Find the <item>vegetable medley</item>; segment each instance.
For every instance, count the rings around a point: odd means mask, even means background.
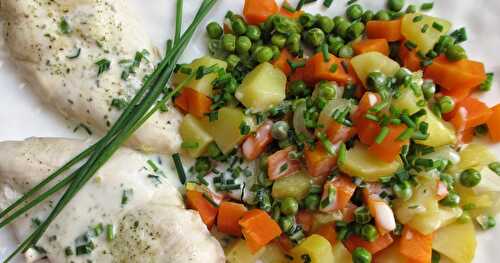
[[[246,0],[242,15],[228,11],[222,25],[212,21],[206,27],[210,55],[196,59],[192,63],[178,66],[172,83],[185,86],[174,99],[175,106],[186,113],[180,128],[184,153],[197,160],[189,172],[186,197],[187,206],[198,211],[209,229],[223,235],[228,262],[255,262],[259,257],[265,262],[429,262],[472,262],[476,246],[475,225],[484,231],[495,226],[495,214],[500,207],[500,165],[484,144],[474,141],[474,137],[483,137],[492,142],[500,142],[500,104],[491,108],[470,94],[476,91],[485,92],[491,89],[494,74],[485,72],[484,64],[468,58],[460,44],[468,39],[465,27],[452,31],[452,22],[425,14],[434,4],[405,5],[403,0],[388,0],[388,10],[371,11],[350,0],[344,16],[331,17],[303,12],[302,6],[314,1],[302,1],[294,8],[286,0],[281,7],[273,0]],[[333,2],[325,0],[323,4],[328,8]],[[177,169],[183,170],[178,158]]]

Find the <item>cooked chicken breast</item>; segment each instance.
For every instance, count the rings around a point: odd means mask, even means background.
[[[26,253],[27,261],[31,262],[44,257],[51,262],[119,262],[201,262],[206,263],[224,262],[224,254],[217,240],[213,238],[195,211],[184,209],[181,195],[168,180],[169,173],[174,172],[161,169],[160,163],[130,149],[120,149],[81,190],[54,221],[38,244],[38,252],[32,249]],[[42,139],[34,138],[19,142],[0,142],[0,211],[6,207],[86,147],[86,143],[77,140],[59,139]],[[34,230],[35,225],[46,217],[62,193],[59,194],[18,219],[12,225],[17,238],[21,240]],[[116,234],[112,241],[107,240],[107,231],[108,225],[112,226]]]
[[[101,133],[107,130],[120,116],[121,110],[141,86],[143,78],[152,71],[158,59],[147,34],[143,31],[126,6],[126,1],[113,0],[0,0],[0,14],[5,21],[5,39],[12,58],[34,91],[48,104],[57,108],[63,115],[82,123]],[[181,140],[178,131],[181,116],[172,106],[167,112],[155,114],[130,138],[129,145],[137,149],[154,152],[171,153],[178,150]]]

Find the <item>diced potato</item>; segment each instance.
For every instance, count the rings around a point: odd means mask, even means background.
[[[481,175],[481,179],[480,183],[476,186],[472,188],[475,193],[477,194],[493,192],[500,192],[500,176],[499,176],[494,172],[486,166],[480,170]]]
[[[490,151],[486,145],[478,143],[470,144],[459,152],[460,156],[460,161],[456,166],[451,167],[451,171],[456,172],[460,172],[466,169],[471,168],[481,169],[486,166],[492,162],[496,161],[495,157]]]
[[[287,79],[282,71],[274,67],[269,63],[266,62],[259,65],[254,69],[244,78],[242,83],[236,92],[235,97],[246,107],[258,112],[264,111],[282,102],[286,96],[286,85]]]
[[[180,134],[184,142],[189,143],[195,143],[199,145],[195,148],[191,149],[186,149],[186,151],[191,157],[195,158],[200,156],[206,149],[209,143],[211,143],[213,140],[212,136],[206,131],[201,121],[196,118],[190,114],[187,114],[183,119],[179,129]]]
[[[417,45],[417,50],[420,50],[426,53],[433,48],[435,44],[439,39],[441,35],[445,35],[449,30],[451,26],[450,22],[446,20],[430,16],[425,15],[418,13],[413,14],[406,14],[402,19],[402,33],[405,38],[406,39],[411,41]],[[433,23],[439,24],[444,28],[440,31],[433,27]],[[414,22],[413,21],[416,16],[423,16],[422,20]],[[428,26],[428,30],[423,33],[422,30],[425,24]]]
[[[334,261],[332,262],[339,263],[352,263],[352,257],[350,253],[341,242],[337,242],[333,248],[333,255]]]
[[[471,263],[474,257],[476,246],[476,234],[472,221],[464,224],[456,223],[452,224],[440,229],[435,233],[432,244],[433,249],[437,251],[450,259],[455,263]]]
[[[399,159],[391,163],[387,163],[381,160],[369,152],[367,147],[359,142],[352,148],[347,151],[345,161],[339,164],[340,170],[350,176],[357,177],[369,182],[377,182],[380,177],[391,176],[400,168],[401,164],[401,160]]]
[[[303,199],[308,193],[311,186],[311,177],[306,174],[308,173],[300,172],[295,173],[289,176],[280,178],[274,182],[272,189],[272,194],[273,198],[281,199],[287,197],[293,197],[299,200]]]
[[[195,90],[207,96],[212,96],[212,90],[213,86],[212,83],[217,77],[217,73],[210,73],[197,80],[194,78],[185,86]],[[226,69],[228,64],[224,61],[210,57],[211,56],[205,56],[194,60],[193,59],[192,63],[186,66],[187,67],[194,71],[196,71],[199,67],[203,66],[208,67],[215,65],[222,68]],[[173,77],[172,82],[174,85],[178,85],[188,77],[188,75],[181,72],[177,72]]]
[[[320,114],[318,119],[318,123],[320,126],[319,131],[323,131],[327,129],[330,125],[332,123],[336,121],[331,117],[336,110],[343,111],[347,108],[349,108],[350,112],[354,112],[357,106],[353,105],[350,101],[345,99],[339,98],[340,99],[335,99],[330,101],[323,109]]]
[[[241,109],[230,107],[224,107],[218,110],[218,119],[211,122],[206,118],[203,119],[203,124],[207,131],[214,139],[217,145],[223,153],[227,153],[231,151],[237,145],[238,145],[245,136],[246,135],[241,134],[241,128],[242,123],[245,123],[251,127],[253,127],[253,120],[245,115]]]
[[[456,185],[456,191],[460,194],[461,198],[461,205],[467,205],[474,204],[474,208],[470,212],[472,216],[488,213],[496,214],[500,209],[500,178],[492,171],[486,166],[480,171],[482,178],[479,185],[472,188],[465,187],[459,184]]]
[[[293,263],[302,263],[306,261],[303,259],[309,257],[310,263],[329,263],[334,262],[332,248],[328,240],[319,235],[314,234],[308,237],[297,246],[291,250],[291,254],[293,258]]]
[[[388,76],[393,76],[397,72],[400,67],[397,62],[382,54],[378,52],[368,52],[359,55],[352,58],[351,63],[357,75],[366,87],[366,79],[369,73],[376,71],[379,71],[383,73]]]
[[[399,242],[394,242],[391,246],[387,248],[376,254],[376,255],[373,262],[376,263],[402,263],[407,261],[407,258],[400,253],[399,250]]]
[[[227,248],[226,248],[225,252],[226,256],[226,262],[231,263],[255,263],[261,257],[265,250],[265,248],[260,249],[259,251],[254,254],[253,254],[247,246],[245,240],[241,239],[237,240]]]
[[[268,244],[263,254],[261,255],[260,260],[264,263],[287,263],[291,261],[284,255],[284,254],[281,248],[275,243]]]
[[[343,220],[343,216],[342,211],[338,210],[326,213],[320,212],[314,213],[313,216],[314,220],[312,226],[312,230],[313,232],[317,230],[320,227],[326,224],[331,223],[337,221]]]
[[[433,147],[438,147],[450,144],[456,144],[456,137],[455,132],[453,128],[450,124],[439,118],[430,110],[425,106],[426,111],[426,115],[420,118],[420,121],[424,121],[428,123],[429,127],[428,128],[429,137],[425,140],[416,141],[417,143]],[[408,110],[409,114],[412,114],[418,111],[422,108],[417,105],[417,102],[423,98],[421,96],[417,97],[413,91],[409,88],[402,88],[400,97],[392,101],[392,105],[397,108],[401,110]]]

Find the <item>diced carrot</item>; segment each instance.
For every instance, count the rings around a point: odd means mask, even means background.
[[[368,149],[369,152],[381,160],[389,163],[394,161],[399,155],[403,146],[409,143],[409,140],[402,140],[404,141],[397,140],[398,136],[405,131],[407,127],[404,125],[388,125],[389,133],[380,144],[376,143],[376,142],[371,145]]]
[[[372,92],[366,92],[361,99],[357,110],[354,114],[352,118],[354,122],[354,125],[357,129],[358,136],[361,142],[367,145],[372,145],[380,131],[380,127],[377,122],[370,120],[366,119],[365,115],[369,110],[371,108],[381,101],[381,97],[377,94]]]
[[[329,223],[324,225],[323,225],[316,230],[315,233],[316,234],[320,235],[329,241],[332,247],[337,243],[336,224],[334,223]]]
[[[388,233],[396,228],[396,224],[394,214],[392,210],[389,206],[384,200],[380,198],[380,193],[382,192],[382,188],[380,184],[376,183],[369,183],[366,188],[363,189],[363,196],[364,202],[367,206],[371,214],[375,221],[375,224],[379,233],[382,235]]]
[[[424,235],[415,230],[414,230],[407,226],[404,226],[403,232],[400,241],[399,245],[400,253],[409,259],[419,261],[417,262],[429,263],[431,262],[432,254],[432,243],[433,235]]]
[[[454,62],[449,61],[443,54],[433,60],[432,64],[427,67],[424,71],[424,77],[432,80],[443,88],[448,90],[457,89],[471,89],[476,87],[486,80],[486,75],[483,63],[478,62],[465,59]]]
[[[420,59],[417,54],[416,50],[411,50],[411,51],[404,45],[405,41],[401,41],[401,43],[399,49],[399,55],[404,67],[408,68],[412,71],[417,71],[421,69],[420,63]]]
[[[332,185],[336,191],[336,196],[335,201],[325,207],[321,207],[321,212],[329,212],[345,208],[349,202],[355,191],[356,187],[351,178],[344,175],[340,175],[333,178],[332,180],[325,182],[321,201],[327,198],[329,193],[329,189]]]
[[[263,22],[265,22],[268,17],[278,12],[279,8],[275,0],[245,0],[244,8],[243,10],[243,14],[248,24],[257,25]]]
[[[453,118],[450,121],[454,126],[457,131],[460,132],[470,128],[473,128],[486,123],[490,118],[493,112],[487,105],[475,98],[468,97],[455,106]]]
[[[184,88],[174,102],[174,104],[183,110],[197,117],[202,118],[206,113],[210,112],[210,108],[212,103],[211,99],[205,95],[193,89],[189,88]]]
[[[459,132],[458,133],[457,137],[460,144],[466,144],[471,143],[474,137],[474,128],[469,128],[463,131]]]
[[[277,59],[273,61],[273,65],[277,68],[281,70],[286,76],[289,76],[292,72],[292,70],[289,64],[288,65],[288,60],[292,60],[293,58],[292,54],[285,48],[283,49],[282,49],[280,54],[278,58]]]
[[[282,232],[280,227],[265,211],[258,209],[253,209],[246,212],[243,216],[239,221],[239,223],[242,228],[242,232],[245,238],[247,245],[252,252],[253,253],[257,252],[258,250],[266,245],[274,239],[280,236]]]
[[[463,88],[461,89],[454,89],[450,90],[442,89],[440,93],[440,95],[445,96],[450,96],[453,100],[455,104],[456,105],[462,101],[470,95],[476,88],[468,89]]]
[[[298,67],[300,68],[296,68],[294,72],[293,70],[289,78],[289,83],[299,80],[304,80],[305,71],[305,67]]]
[[[396,20],[384,21],[377,20],[369,21],[366,26],[366,31],[369,39],[377,39],[381,38],[385,39],[390,42],[397,41],[401,40],[403,37],[401,33],[401,19]]]
[[[202,219],[202,220],[209,229],[212,227],[215,222],[218,210],[218,208],[213,205],[205,198],[201,192],[188,190],[186,194],[186,203],[188,208],[198,211]]]
[[[283,251],[287,252],[291,250],[294,246],[294,245],[291,239],[285,234],[281,234],[277,242],[279,246]]]
[[[273,122],[268,120],[259,127],[256,132],[255,135],[251,135],[246,138],[242,145],[242,150],[243,154],[246,159],[251,161],[257,159],[259,155],[265,151],[267,146],[271,143],[273,139],[271,133]]]
[[[344,67],[347,66],[347,72],[346,72],[349,76],[351,81],[355,84],[357,84],[357,88],[355,94],[355,95],[357,98],[361,98],[364,93],[364,90],[363,85],[356,72],[351,62],[351,59],[347,59],[343,58],[342,61],[342,62],[344,65]]]
[[[326,131],[326,134],[329,140],[334,144],[336,144],[340,142],[344,142],[352,138],[356,133],[356,128],[354,127],[348,127],[344,125],[337,122],[332,122],[328,127]]]
[[[445,198],[448,194],[448,189],[446,185],[446,184],[441,181],[439,181],[437,182],[436,193],[436,198],[437,200],[441,200]]]
[[[359,207],[353,204],[353,203],[349,201],[346,206],[346,207],[342,209],[342,220],[346,222],[352,222],[354,219],[354,213],[356,209]]]
[[[334,167],[336,165],[337,157],[336,155],[330,155],[324,148],[321,143],[317,143],[313,150],[308,146],[304,151],[304,153],[308,174],[313,177],[320,177],[328,175],[329,173]]]
[[[305,69],[304,81],[310,84],[314,84],[322,80],[335,81],[342,85],[347,83],[353,79],[347,74],[342,65],[342,59],[338,58],[331,54],[329,54],[329,58],[326,63],[324,59],[323,53],[319,52],[313,56],[308,60],[306,64]]]
[[[217,228],[220,232],[231,235],[239,238],[242,234],[241,230],[241,226],[239,225],[239,221],[248,209],[242,204],[226,201],[224,201],[220,204],[217,219]]]
[[[284,177],[292,174],[301,169],[301,164],[299,160],[293,159],[290,158],[289,153],[293,151],[293,147],[289,147],[282,150],[276,152],[268,157],[268,176],[270,180],[275,180],[281,177]]]
[[[380,235],[375,241],[371,242],[365,240],[358,236],[353,234],[349,236],[347,240],[344,241],[344,244],[347,249],[351,252],[356,248],[358,247],[362,247],[369,251],[372,255],[390,246],[394,241],[390,234],[388,233],[384,235]]]
[[[355,54],[360,54],[368,52],[375,51],[383,54],[387,56],[389,55],[389,46],[387,40],[383,38],[378,38],[380,39],[365,39],[355,43],[352,46],[355,52]]]
[[[280,9],[279,13],[284,16],[288,17],[292,19],[298,19],[303,13],[303,11],[302,10],[293,12],[291,12],[285,8],[283,8],[284,3],[285,4],[289,4],[290,3],[286,0],[283,3],[282,7],[280,7]]]
[[[297,224],[301,225],[303,230],[307,233],[308,233],[311,231],[314,220],[313,214],[310,212],[303,210],[302,210],[298,212],[295,217]]]
[[[492,114],[487,122],[488,129],[488,133],[491,140],[495,142],[500,142],[500,104],[496,104],[491,110],[492,110]]]

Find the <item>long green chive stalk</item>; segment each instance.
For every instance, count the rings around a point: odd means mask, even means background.
[[[59,175],[70,168],[79,161],[90,155],[87,161],[79,168],[65,179],[55,186],[62,188],[65,185],[71,183],[59,201],[44,222],[38,226],[36,230],[27,238],[23,242],[4,262],[8,262],[17,254],[21,251],[25,251],[29,248],[35,245],[52,222],[69,202],[88,181],[112,156],[118,149],[130,136],[134,132],[155,112],[175,94],[182,88],[182,85],[165,95],[159,103],[158,98],[162,93],[164,88],[167,84],[175,68],[176,63],[198,26],[217,0],[204,0],[201,5],[192,23],[181,37],[176,41],[163,60],[156,69],[146,81],[120,117],[107,134],[95,144],[70,161],[66,165],[59,169],[40,184],[36,186],[40,189]],[[57,187],[54,187],[34,200],[44,199],[54,193]],[[17,205],[9,207],[7,212],[2,212],[2,216],[6,215],[24,201],[15,201]],[[38,203],[32,202],[22,208],[26,211]],[[37,191],[29,191],[30,195],[26,195],[22,197],[25,201]],[[179,10],[179,2],[183,0],[179,0],[177,10]],[[8,217],[13,221],[15,218]],[[178,12],[177,17],[181,16]]]

